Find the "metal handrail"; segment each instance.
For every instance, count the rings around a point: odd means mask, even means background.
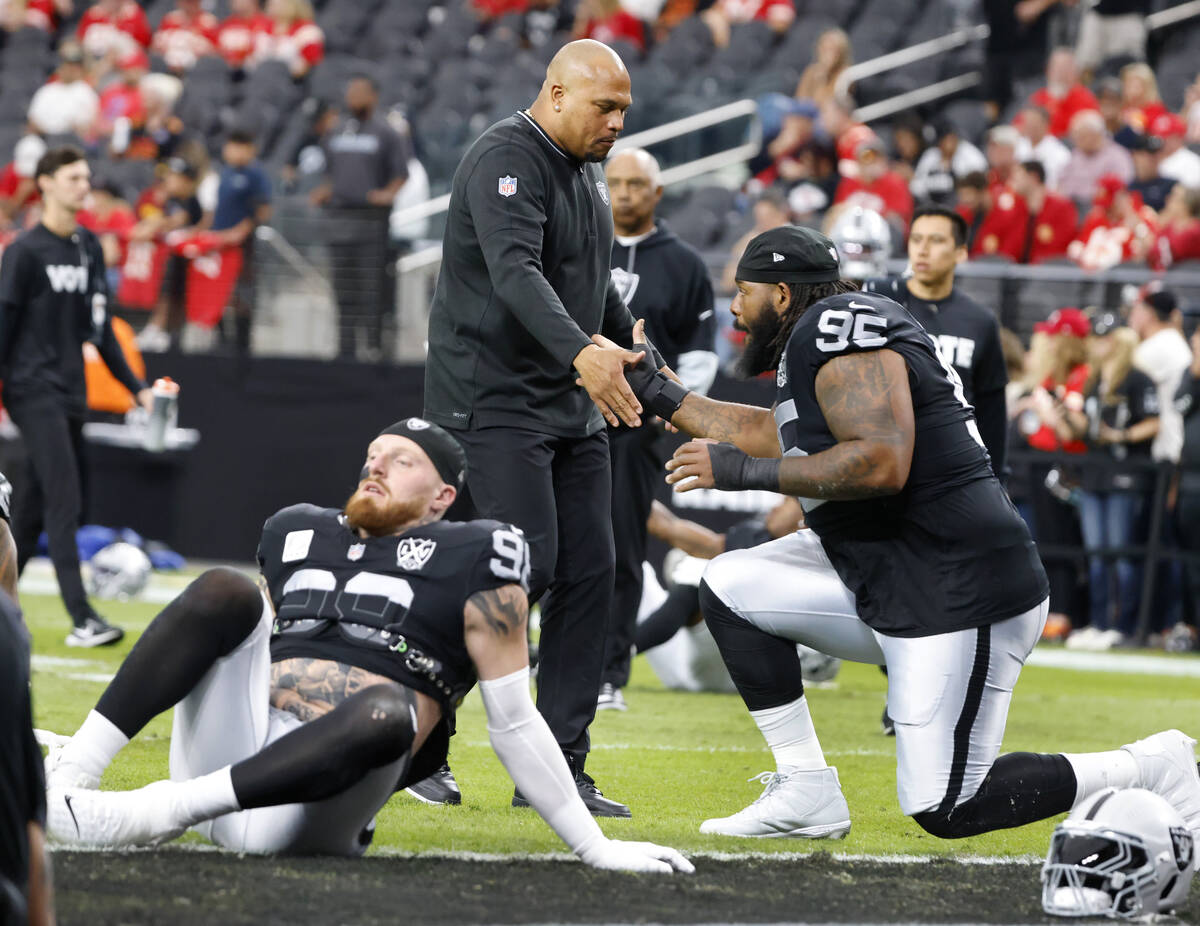
[[[849,66],[839,75],[834,88],[835,95],[844,96],[853,83],[863,78],[901,67],[932,56],[988,37],[991,29],[985,24],[960,29],[942,36]]]
[[[900,68],[951,49],[986,39],[990,36],[990,28],[986,23],[968,27],[850,66],[843,71],[835,83],[835,93],[844,96],[855,81],[887,71]],[[960,92],[979,83],[983,79],[979,71],[973,71],[856,109],[852,115],[859,121],[866,123],[924,103]],[[1196,17],[1200,17],[1200,0],[1188,1],[1145,16],[1145,22],[1148,32],[1156,31]]]
[[[613,154],[634,147],[648,147],[705,128],[743,117],[751,117],[750,137],[747,142],[733,149],[663,171],[662,178],[664,185],[690,178],[733,163],[745,162],[761,148],[761,125],[757,117],[758,108],[754,100],[743,99],[700,113],[678,119],[619,139],[612,149]],[[393,214],[391,221],[394,226],[402,226],[448,211],[451,195],[447,193]],[[684,169],[704,162],[710,162],[717,165],[689,173]],[[733,151],[739,153],[737,159],[716,161],[712,159],[732,155]]]

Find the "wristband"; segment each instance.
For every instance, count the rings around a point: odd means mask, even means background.
[[[715,488],[722,490],[761,490],[779,492],[779,473],[781,460],[777,458],[762,458],[750,457],[731,443],[707,444]]]
[[[686,388],[668,377],[652,366],[653,361],[646,356],[635,365],[626,368],[625,375],[631,388],[644,407],[668,422],[677,411],[689,392]]]

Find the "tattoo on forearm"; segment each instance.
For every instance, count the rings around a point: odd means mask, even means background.
[[[271,705],[288,711],[304,721],[312,720],[329,712],[362,689],[388,680],[378,674],[331,660],[297,657],[275,662],[271,668]]]
[[[527,599],[523,591],[515,585],[508,585],[499,588],[478,592],[468,599],[466,610],[469,618],[477,614],[483,621],[484,626],[495,636],[506,637],[514,633],[519,633],[524,637],[528,608]]]
[[[903,360],[889,351],[874,351],[837,358],[824,366],[816,380],[816,398],[837,445],[811,456],[785,459],[780,472],[780,490],[786,494],[835,500],[852,500],[894,494],[895,487],[880,480],[881,470],[897,460],[904,460],[905,473],[913,444],[912,401]]]
[[[778,456],[774,427],[774,420],[769,409],[753,406],[715,400],[691,392],[671,420],[674,425],[695,437],[705,437],[734,444],[753,456]]]

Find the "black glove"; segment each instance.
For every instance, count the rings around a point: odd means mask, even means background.
[[[671,419],[689,393],[687,389],[656,369],[647,350],[647,355],[636,364],[625,368],[624,375],[632,390],[644,407],[667,422]],[[642,345],[635,343],[634,350],[645,349]]]
[[[721,490],[749,490],[754,489],[779,492],[780,458],[762,458],[750,457],[732,443],[707,444],[713,477],[714,487]]]

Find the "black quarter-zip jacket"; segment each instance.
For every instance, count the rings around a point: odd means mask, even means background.
[[[425,383],[425,417],[443,426],[462,430],[509,425],[563,437],[583,437],[600,431],[605,423],[585,391],[576,385],[572,361],[597,332],[628,348],[631,342],[633,318],[611,280],[609,266],[613,237],[612,211],[601,165],[579,161],[555,144],[524,111],[489,127],[469,149],[455,173],[443,244],[442,265],[431,309]]]
[[[20,235],[0,256],[0,374],[5,402],[12,405],[33,400],[53,400],[72,415],[83,415],[86,410],[86,386],[82,346],[85,341],[93,342],[110,371],[133,394],[146,386],[131,372],[112,330],[103,252],[96,235],[81,226],[66,238],[56,234],[41,223]]]

